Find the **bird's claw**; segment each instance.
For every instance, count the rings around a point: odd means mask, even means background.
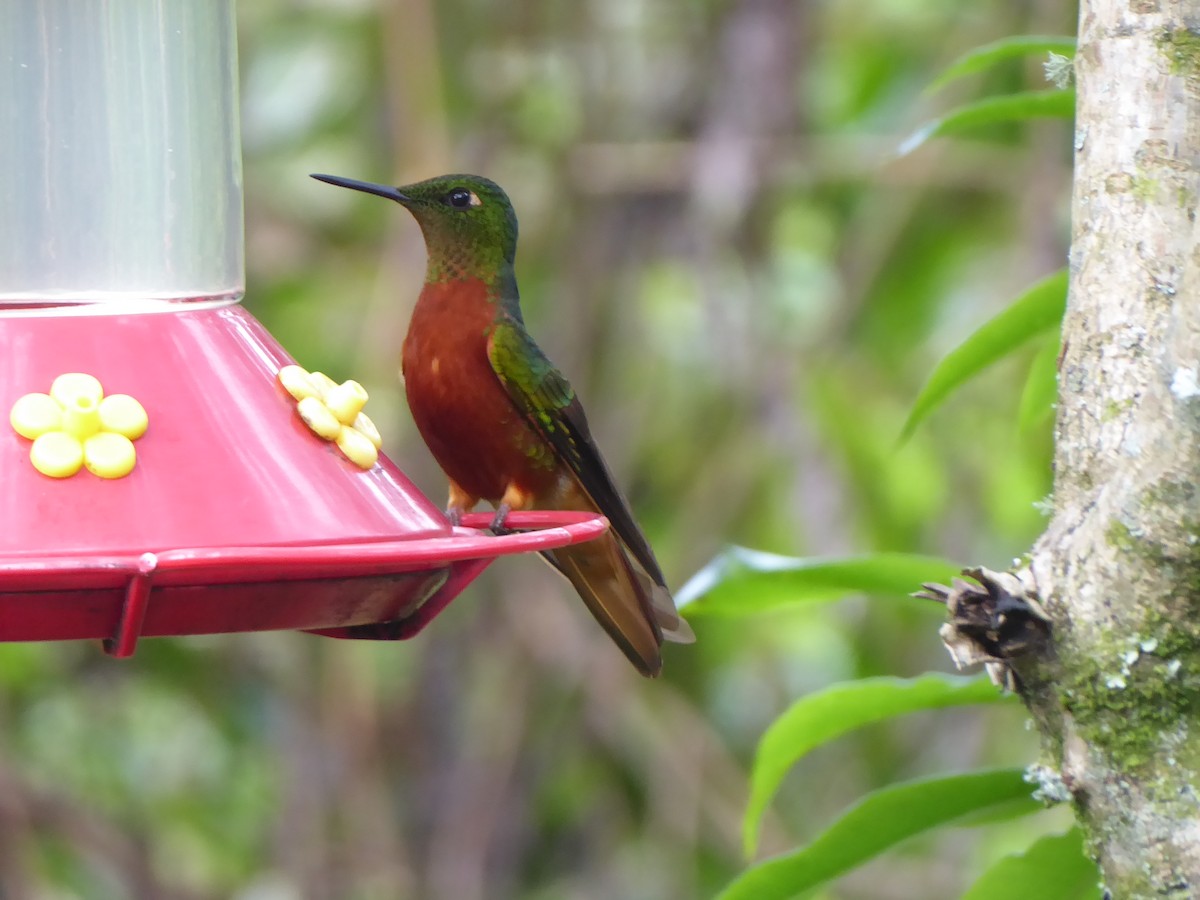
[[[452,527],[457,527],[461,525],[463,513],[462,509],[455,507],[450,507],[446,509],[445,514]]]
[[[508,515],[511,510],[508,504],[501,503],[496,512],[489,526],[490,530],[497,535],[504,535],[512,533],[514,530],[506,527],[505,523]]]

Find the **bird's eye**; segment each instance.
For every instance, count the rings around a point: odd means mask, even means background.
[[[445,202],[450,206],[457,209],[466,209],[471,207],[480,205],[480,202],[474,193],[464,188],[459,188],[451,191],[446,197]]]

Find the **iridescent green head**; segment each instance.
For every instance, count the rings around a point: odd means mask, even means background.
[[[435,281],[477,278],[493,280],[507,267],[511,267],[515,256],[518,229],[517,220],[507,195],[497,184],[484,177],[465,174],[442,175],[406,186],[394,187],[320,174],[311,176],[324,182],[374,194],[394,200],[409,210],[419,224],[425,237],[429,259],[428,280]]]

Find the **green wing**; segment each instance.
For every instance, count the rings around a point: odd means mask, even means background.
[[[592,438],[584,411],[572,387],[538,347],[521,323],[509,318],[501,318],[494,327],[488,342],[488,354],[491,365],[516,406],[567,465],[622,541],[655,583],[665,588],[665,579],[649,546]]]

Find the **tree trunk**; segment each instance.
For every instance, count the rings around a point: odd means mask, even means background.
[[[1078,93],[1070,289],[1059,378],[1053,519],[1034,549],[1028,568],[1053,625],[1053,658],[1028,658],[1016,665],[1031,710],[1087,833],[1107,886],[1115,898],[1200,896],[1200,464],[1200,258],[1195,223],[1198,201],[1197,159],[1200,147],[1200,0],[1083,0],[1075,71]]]

